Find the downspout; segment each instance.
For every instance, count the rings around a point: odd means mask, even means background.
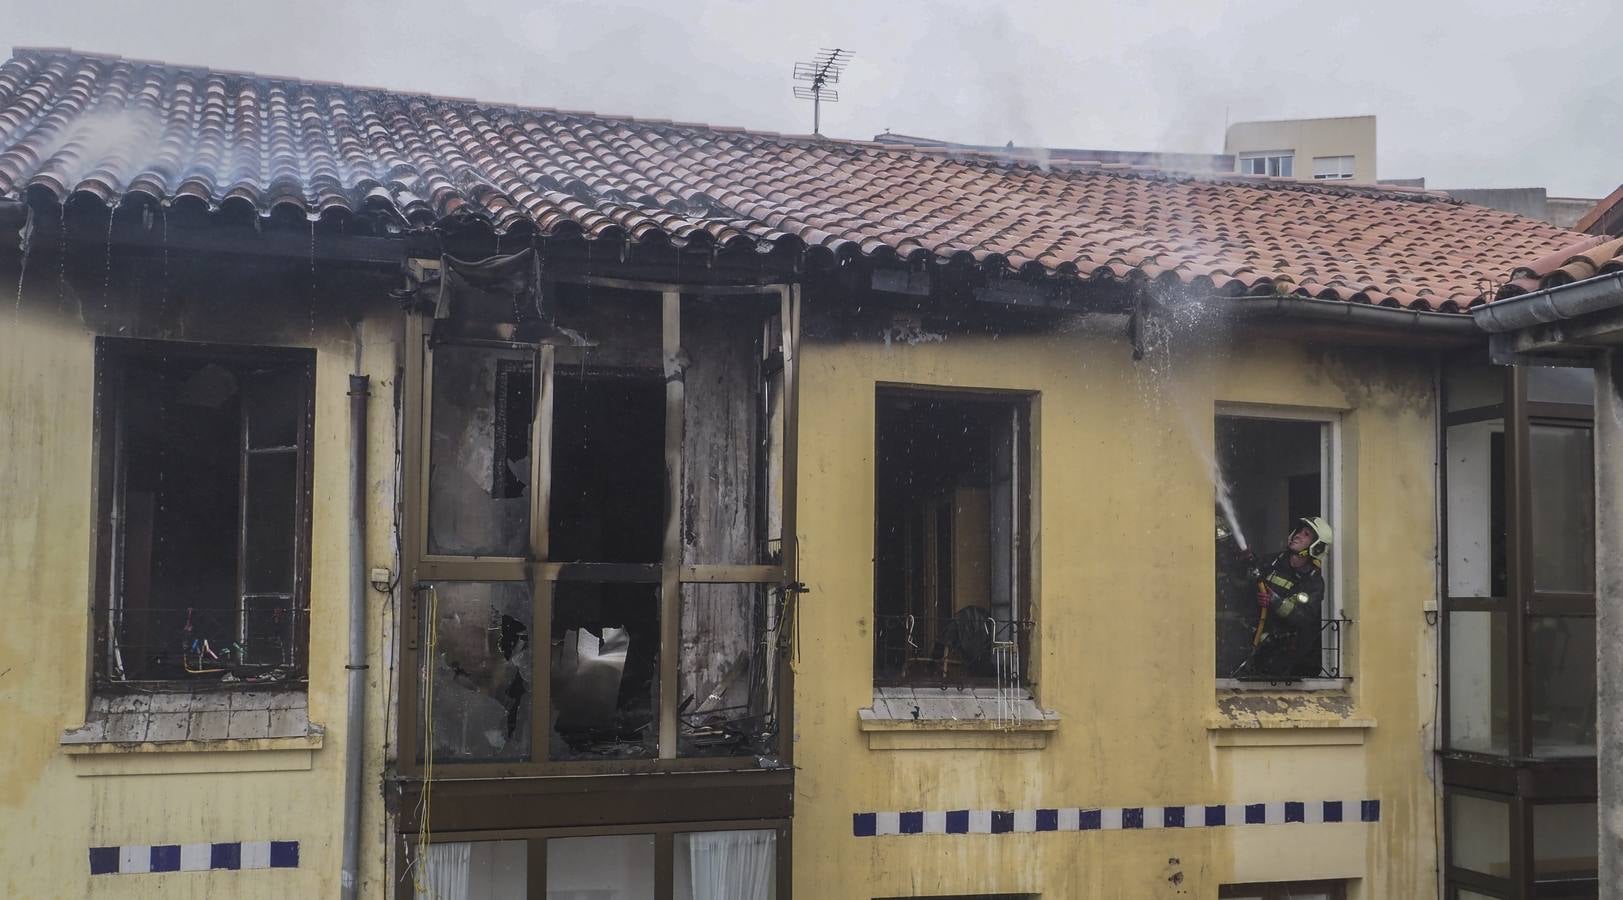
[[[351,443],[350,474],[350,559],[349,646],[347,670],[348,689],[345,737],[345,776],[341,894],[344,900],[356,900],[359,890],[360,840],[360,816],[364,789],[363,781],[366,669],[366,653],[365,490],[366,431],[369,396],[369,375],[351,374],[349,381]]]

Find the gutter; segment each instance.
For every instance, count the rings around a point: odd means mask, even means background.
[[[1486,304],[1472,311],[1471,317],[1483,330],[1492,333],[1502,333],[1574,318],[1623,306],[1623,270],[1541,290]]]
[[[1241,314],[1359,324],[1392,329],[1418,331],[1431,335],[1462,337],[1480,337],[1484,331],[1471,315],[1400,309],[1336,300],[1325,300],[1295,296],[1272,296],[1262,297],[1242,296],[1223,299],[1222,304],[1225,312],[1233,311]]]

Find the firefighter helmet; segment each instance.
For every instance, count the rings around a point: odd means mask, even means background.
[[[1298,519],[1291,533],[1302,528],[1312,531],[1316,539],[1299,553],[1316,561],[1321,561],[1328,551],[1333,539],[1332,529],[1327,520],[1319,516],[1310,516]]]

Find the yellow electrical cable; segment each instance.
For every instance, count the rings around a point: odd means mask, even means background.
[[[433,705],[434,673],[437,648],[437,591],[430,585],[428,609],[429,623],[423,652],[427,663],[425,668],[422,728],[424,749],[423,778],[418,806],[419,824],[416,845],[417,856],[413,879],[417,896],[432,899],[431,889],[428,880],[428,852],[431,841],[431,795],[434,747],[433,742]]]

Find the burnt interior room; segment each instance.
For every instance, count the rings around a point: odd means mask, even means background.
[[[557,562],[658,563],[661,557],[663,534],[665,390],[662,378],[644,371],[595,369],[561,366],[555,375],[548,557]],[[554,585],[551,633],[555,757],[646,756],[654,754],[660,628],[657,584],[566,581]]]
[[[112,497],[103,521],[109,553],[106,627],[112,639],[102,668],[111,681],[200,680],[261,676],[296,662],[296,540],[298,511],[301,392],[298,367],[232,365],[193,356],[167,357],[119,354],[109,408],[103,410],[102,427],[111,429]]]
[[[876,415],[876,615],[875,683],[909,683],[986,679],[995,676],[994,643],[1013,639],[1014,459],[1017,410],[1007,401],[883,389],[878,396]]]

